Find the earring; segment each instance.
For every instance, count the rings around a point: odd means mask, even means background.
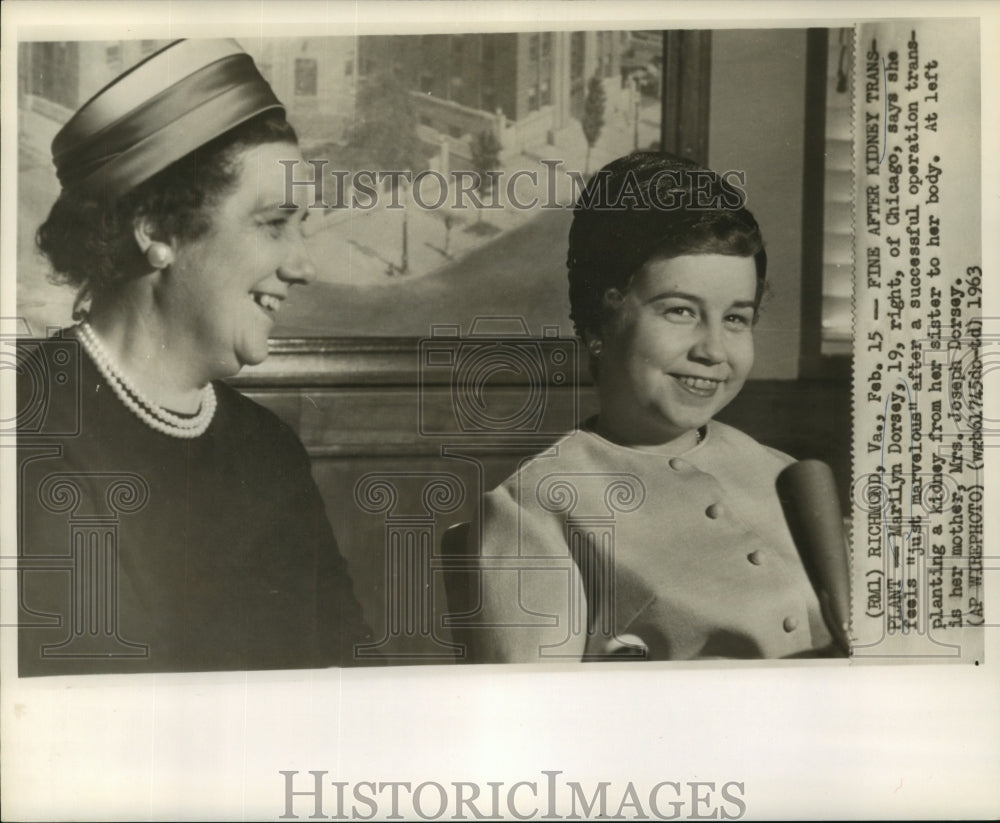
[[[173,253],[171,247],[166,244],[159,242],[152,242],[146,252],[146,259],[151,266],[156,269],[163,269],[169,266],[173,261]]]
[[[594,339],[589,342],[588,347],[591,354],[595,357],[600,357],[603,349],[603,345],[602,341],[598,339]]]
[[[89,305],[91,298],[90,287],[88,283],[84,283],[78,290],[73,303],[72,314],[72,319],[77,322],[87,319],[89,312]]]

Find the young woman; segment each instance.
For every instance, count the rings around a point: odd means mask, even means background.
[[[663,153],[638,153],[614,161],[595,175],[577,204],[570,234],[568,260],[572,319],[589,352],[601,412],[484,497],[482,521],[471,530],[483,556],[483,610],[469,634],[471,658],[483,661],[532,661],[603,658],[622,654],[657,660],[716,657],[767,658],[829,653],[831,636],[788,529],[775,487],[776,477],[793,459],[712,418],[740,392],[755,360],[753,335],[765,283],[766,256],[758,224],[744,205],[743,193],[707,170]]]

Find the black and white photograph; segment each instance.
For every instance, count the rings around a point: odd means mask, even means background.
[[[958,4],[947,17],[925,5],[689,4],[565,2],[231,3],[34,3],[4,4],[2,290],[2,707],[4,820],[107,819],[990,819],[1000,812],[995,607],[988,594],[1000,564],[989,539],[990,365],[999,338],[986,271],[996,264],[995,47],[1000,19],[987,4]]]

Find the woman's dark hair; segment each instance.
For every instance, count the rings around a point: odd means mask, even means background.
[[[203,236],[211,226],[211,207],[235,186],[240,170],[235,158],[244,149],[262,144],[285,142],[297,144],[297,136],[281,110],[274,109],[258,115],[215,138],[162,170],[117,199],[109,202],[100,192],[79,192],[64,189],[36,234],[36,246],[49,260],[53,269],[52,281],[74,286],[84,295],[96,296],[114,289],[117,284],[142,274],[149,269],[135,241],[133,224],[136,217],[147,217],[156,230],[157,239],[191,241]]]
[[[754,257],[757,277],[756,306],[760,304],[766,276],[766,254],[758,224],[744,204],[746,199],[740,175],[722,177],[692,162],[664,152],[637,152],[613,161],[597,172],[577,201],[569,235],[568,268],[571,315],[578,336],[599,330],[609,313],[604,298],[609,288],[625,292],[635,276],[647,262],[691,254],[717,254]]]

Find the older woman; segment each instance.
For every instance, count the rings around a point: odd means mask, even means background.
[[[601,412],[484,497],[482,520],[472,532],[483,548],[483,607],[468,635],[472,658],[485,661],[552,661],[628,655],[654,660],[799,656],[830,651],[831,635],[787,526],[775,487],[777,476],[793,459],[712,418],[739,393],[754,363],[753,332],[765,285],[766,257],[758,224],[744,205],[743,191],[706,170],[663,153],[639,153],[614,161],[595,175],[575,208],[568,258],[572,320],[590,355]]]
[[[83,105],[53,140],[53,156],[62,191],[36,238],[58,278],[77,289],[78,324],[40,345],[21,347],[51,381],[19,380],[20,409],[43,408],[44,414],[20,419],[21,587],[19,674],[43,674],[318,667],[349,663],[354,645],[370,638],[303,449],[293,432],[269,412],[220,381],[268,354],[268,334],[291,288],[308,283],[315,273],[300,231],[307,212],[286,202],[282,159],[301,159],[296,135],[268,84],[235,42],[209,40],[174,43],[120,77]]]

